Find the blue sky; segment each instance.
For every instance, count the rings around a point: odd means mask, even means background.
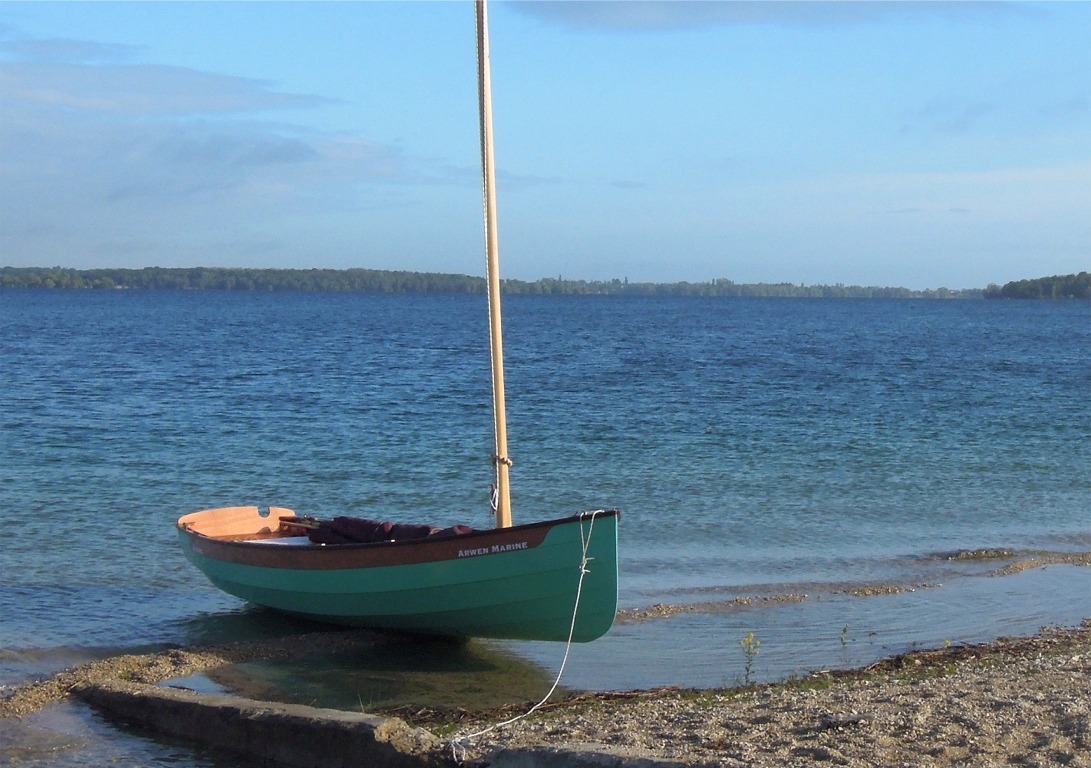
[[[598,279],[824,283],[963,288],[1091,269],[1091,3],[619,2],[492,2],[490,14],[502,268],[504,277]],[[195,266],[369,268],[481,274],[483,259],[472,2],[462,2],[0,3],[0,265],[77,267]]]

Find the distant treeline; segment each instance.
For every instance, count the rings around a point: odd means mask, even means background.
[[[1091,300],[1091,274],[1085,271],[1077,274],[1045,277],[1010,282],[1001,287],[991,283],[984,291],[984,297],[990,299],[1000,298],[1015,299],[1074,299]]]
[[[80,270],[63,268],[1,267],[0,288],[223,290],[327,292],[411,293],[485,293],[485,278],[455,274],[359,269],[317,269],[179,268],[105,269]],[[503,290],[509,294],[746,297],[861,298],[946,298],[1091,299],[1091,272],[1008,282],[1002,287],[992,284],[985,289],[952,290],[944,288],[921,290],[893,287],[791,284],[744,284],[721,278],[705,282],[639,283],[626,280],[594,281],[543,278],[536,281],[503,280]]]
[[[487,287],[484,278],[465,275],[360,269],[310,269],[178,268],[108,269],[77,270],[61,268],[1,267],[0,288],[224,290],[328,292],[416,293],[484,293]],[[953,290],[942,288],[918,291],[905,288],[834,285],[770,284],[740,284],[723,278],[705,282],[637,283],[626,280],[593,281],[545,278],[535,281],[503,280],[503,291],[508,294],[747,297],[866,298],[981,298],[981,289]]]
[[[0,288],[118,289],[227,290],[258,291],[347,292],[417,293],[434,292],[457,292],[468,293],[485,292],[485,279],[459,275],[361,269],[329,270],[218,268],[205,267],[183,268],[100,269],[82,270],[60,268],[27,268],[1,267],[0,272]]]

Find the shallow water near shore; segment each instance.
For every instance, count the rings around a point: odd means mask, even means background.
[[[725,603],[671,616],[620,621],[602,640],[572,647],[564,671],[562,689],[602,691],[669,687],[704,688],[727,687],[748,682],[775,682],[821,670],[856,668],[910,650],[989,642],[1004,635],[1033,635],[1046,625],[1077,626],[1091,609],[1086,599],[1072,598],[1091,593],[1091,567],[1053,564],[1004,576],[962,576],[947,584],[934,584],[887,594],[861,595],[830,591],[750,603]],[[251,697],[344,709],[424,708],[446,710],[491,708],[538,700],[549,690],[565,656],[564,644],[473,641],[464,644],[426,641],[411,643],[381,638],[367,651],[327,656],[300,655],[299,659],[243,663],[209,673],[210,685]],[[749,663],[743,640],[751,632],[756,640]]]
[[[985,641],[1091,616],[1091,568],[1054,564],[1000,577],[987,575],[1011,560],[1041,552],[1067,554],[1091,551],[1091,306],[1072,303],[648,299],[514,297],[505,303],[515,515],[528,520],[602,506],[621,507],[621,608],[636,613],[658,605],[701,608],[619,623],[601,641],[574,648],[563,684],[591,689],[731,684],[742,679],[776,679],[817,668],[863,664],[910,647]],[[0,294],[0,486],[6,538],[0,581],[0,686],[10,686],[100,656],[173,645],[244,641],[315,629],[221,595],[182,559],[173,528],[176,517],[194,509],[240,503],[283,505],[311,515],[351,514],[439,524],[488,525],[490,429],[483,297],[10,291]],[[548,689],[564,647],[529,643],[473,643],[450,655],[396,649],[379,641],[375,658],[312,663],[254,665],[231,671],[233,684],[352,704],[433,696],[435,705],[492,706],[480,690],[533,701]],[[79,733],[64,751],[75,763],[115,763],[131,747],[142,764],[209,765],[210,757],[166,747],[160,753],[70,704],[55,730]],[[951,552],[1010,548],[1012,557],[950,559]],[[748,673],[739,640],[751,631],[760,643]],[[17,765],[53,765],[49,758],[4,749]]]

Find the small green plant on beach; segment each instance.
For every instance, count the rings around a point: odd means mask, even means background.
[[[748,686],[751,682],[751,675],[754,660],[759,653],[760,642],[751,631],[738,642],[743,651],[745,660],[744,667],[744,683]]]

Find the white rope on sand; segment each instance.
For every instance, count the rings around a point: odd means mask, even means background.
[[[571,650],[580,601],[584,576],[589,572],[588,565],[591,559],[587,554],[591,539],[595,517],[604,510],[596,510],[579,513],[580,524],[581,548],[580,572],[571,622],[564,654],[556,677],[550,689],[540,701],[525,712],[509,719],[472,733],[454,737],[450,742],[453,760],[460,764],[465,761],[467,748],[473,739],[515,723],[527,717],[544,705],[551,697],[560,684]],[[585,534],[583,522],[589,516],[590,522]]]

